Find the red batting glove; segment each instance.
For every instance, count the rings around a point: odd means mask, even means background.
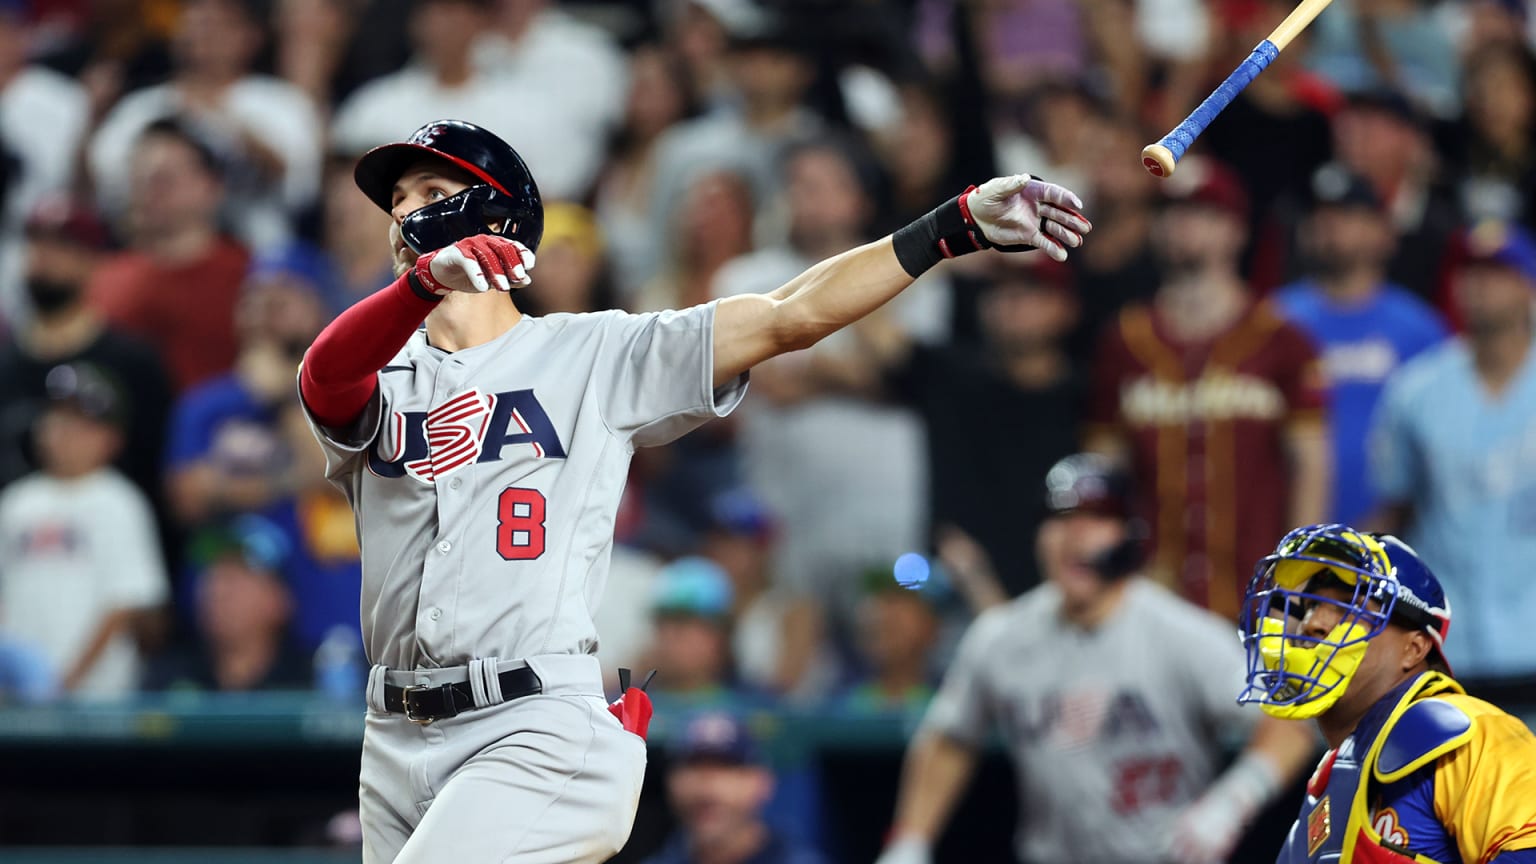
[[[489,290],[509,291],[516,287],[524,287],[532,282],[527,271],[533,268],[535,261],[534,253],[520,242],[495,235],[476,235],[457,241],[453,245],[419,256],[412,272],[424,289],[440,296],[456,291],[471,293],[482,293]]]
[[[638,687],[629,686],[630,670],[621,668],[619,672],[620,685],[622,692],[621,697],[608,706],[609,710],[619,721],[623,728],[639,736],[646,740],[649,724],[654,712],[651,700],[645,689],[655,674],[654,670],[648,674],[644,682]]]

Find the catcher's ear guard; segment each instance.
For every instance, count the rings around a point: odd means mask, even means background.
[[[543,227],[542,211],[501,192],[488,184],[470,187],[442,200],[417,209],[401,222],[400,233],[407,246],[419,256],[443,248],[468,237],[486,234],[502,236],[521,242],[531,250],[536,250],[542,237]]]
[[[648,727],[654,711],[650,697],[645,691],[657,672],[652,669],[638,687],[631,686],[631,670],[624,668],[619,669],[620,698],[609,705],[609,710],[620,722],[623,728],[637,735],[643,739],[647,737]]]

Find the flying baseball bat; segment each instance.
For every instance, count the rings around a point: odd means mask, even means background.
[[[1271,63],[1280,52],[1330,4],[1331,0],[1303,0],[1195,110],[1157,143],[1147,145],[1142,152],[1143,165],[1153,176],[1166,177],[1173,173],[1178,161],[1214,118],[1259,74]]]

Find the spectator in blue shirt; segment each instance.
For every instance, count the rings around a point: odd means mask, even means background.
[[[1407,539],[1441,578],[1460,634],[1449,644],[1448,659],[1460,677],[1482,679],[1485,686],[1536,674],[1536,642],[1530,631],[1536,619],[1536,383],[1536,353],[1533,349],[1533,302],[1536,298],[1536,239],[1515,224],[1485,223],[1469,232],[1466,256],[1453,274],[1453,296],[1466,332],[1406,364],[1387,384],[1371,432],[1371,470],[1376,491],[1385,506],[1380,526]]]
[[[233,370],[186,391],[173,408],[167,457],[168,487],[173,511],[182,524],[192,527],[226,515],[260,511],[288,493],[297,481],[279,433],[281,409],[295,401],[295,377],[300,358],[328,319],[318,285],[294,269],[272,267],[258,260],[248,273],[236,311],[236,329],[239,346]]]
[[[1311,182],[1312,209],[1300,236],[1311,276],[1280,290],[1276,299],[1286,315],[1313,339],[1322,355],[1331,389],[1329,400],[1335,464],[1330,520],[1353,525],[1376,510],[1368,476],[1366,445],[1370,418],[1387,378],[1405,361],[1445,339],[1446,330],[1437,313],[1408,290],[1385,280],[1396,238],[1381,203],[1369,181],[1335,162],[1318,169]]]
[[[167,457],[169,498],[180,523],[190,529],[239,514],[260,514],[285,533],[293,551],[284,570],[295,602],[293,633],[300,647],[313,652],[335,626],[360,631],[357,599],[361,576],[353,517],[344,497],[325,480],[323,456],[306,426],[296,400],[295,377],[301,355],[327,320],[322,272],[311,255],[290,252],[257,258],[247,275],[237,310],[237,331],[240,342],[234,370],[187,391],[173,408]],[[178,598],[183,609],[193,608],[192,580],[184,579]]]
[[[693,716],[669,754],[671,766],[667,780],[670,801],[680,826],[659,852],[646,860],[646,864],[823,864],[825,859],[817,852],[797,844],[768,824],[763,815],[776,786],[774,774],[763,762],[757,743],[741,720],[725,713],[713,712]]]

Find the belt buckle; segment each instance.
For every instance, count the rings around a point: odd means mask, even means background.
[[[426,717],[414,715],[411,710],[410,697],[412,693],[432,689],[427,685],[418,685],[402,687],[402,705],[405,718],[411,722],[423,726],[431,724],[437,718],[428,716]]]

